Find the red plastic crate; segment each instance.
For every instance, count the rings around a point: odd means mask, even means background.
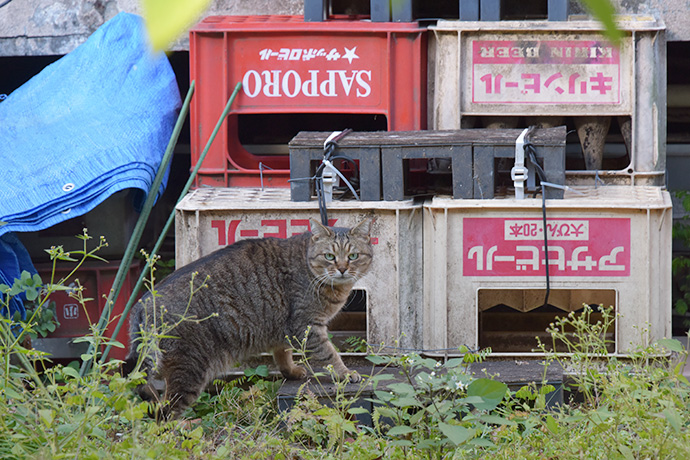
[[[70,339],[86,335],[91,332],[90,325],[98,322],[119,267],[119,261],[112,261],[111,263],[95,262],[84,263],[71,278],[66,281],[65,285],[76,287],[76,278],[84,288],[83,297],[93,299],[85,302],[85,309],[65,291],[57,291],[51,295],[50,300],[56,302],[56,312],[60,327],[46,337],[49,339],[65,339],[64,344],[52,346],[60,349],[59,357],[79,358],[81,348],[69,345]],[[126,277],[118,299],[111,314],[111,322],[105,332],[106,337],[112,337],[112,333],[117,324],[141,271],[139,263],[133,263]],[[124,359],[127,353],[129,342],[129,319],[127,319],[118,334],[116,340],[123,344],[125,348],[112,347],[109,353],[109,358]],[[44,283],[50,282],[52,263],[35,264],[38,271]],[[55,282],[68,275],[73,268],[65,263],[58,263],[55,274]],[[65,356],[71,349],[74,356]]]
[[[258,152],[251,153],[242,146],[238,124],[239,116],[260,114],[352,114],[386,117],[384,126],[371,128],[394,131],[426,129],[426,30],[415,23],[378,23],[336,20],[321,22],[304,22],[302,16],[217,16],[206,18],[190,31],[190,79],[196,81],[196,92],[191,105],[191,164],[196,164],[236,84],[241,81],[243,85],[228,117],[210,149],[197,177],[196,186],[259,186],[260,163],[267,167],[263,172],[265,186],[287,186],[289,177],[289,155],[285,152],[277,155]],[[276,127],[275,123],[267,123],[265,130],[267,139]],[[350,126],[322,127],[318,130],[340,130]],[[294,121],[299,131],[313,130]]]

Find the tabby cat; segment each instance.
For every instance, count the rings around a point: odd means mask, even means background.
[[[270,350],[282,374],[289,379],[304,379],[307,375],[306,369],[294,363],[291,348],[286,338],[301,337],[310,326],[307,348],[315,360],[332,364],[339,377],[355,382],[361,377],[347,368],[328,338],[327,324],[343,307],[355,282],[366,273],[372,260],[370,237],[371,219],[367,218],[351,229],[327,227],[312,219],[311,231],[287,239],[269,238],[243,240],[206,256],[177,270],[156,286],[155,309],[151,293],[146,295],[134,306],[130,319],[130,353],[127,360],[130,367],[137,361],[142,331],[149,331],[164,322],[174,328],[159,340],[155,352],[144,358],[142,368],[148,375],[148,383],[139,387],[138,392],[144,399],[158,399],[150,380],[157,377],[165,380],[167,405],[162,416],[177,416],[198,398],[199,394],[212,379],[247,357]]]

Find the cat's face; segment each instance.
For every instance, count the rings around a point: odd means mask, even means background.
[[[308,263],[312,272],[317,278],[320,284],[327,285],[339,285],[352,284],[362,277],[367,271],[371,263],[373,253],[370,241],[370,235],[371,219],[364,220],[351,229],[332,228],[324,226],[312,218],[311,222],[312,234],[311,243],[308,250]]]

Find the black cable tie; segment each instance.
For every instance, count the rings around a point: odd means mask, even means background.
[[[546,192],[546,188],[542,182],[546,182],[546,175],[544,171],[538,163],[536,157],[536,149],[531,140],[531,136],[536,128],[535,126],[530,126],[524,138],[525,140],[523,147],[529,160],[534,166],[541,183],[543,228],[544,238],[545,262],[546,292],[543,306],[547,306],[550,295],[550,280],[549,257],[548,234],[546,211],[546,200],[545,196]]]
[[[328,226],[328,218],[324,193],[323,186],[323,171],[325,166],[322,160],[322,162],[317,169],[314,180],[315,189],[319,206],[319,211],[321,219],[322,225]],[[324,144],[324,160],[331,161],[334,153],[337,148],[337,143],[353,130],[348,128],[347,128]]]

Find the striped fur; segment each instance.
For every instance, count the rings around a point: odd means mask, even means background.
[[[162,378],[166,384],[167,413],[178,415],[195,400],[210,381],[235,363],[260,352],[271,351],[280,370],[287,379],[304,379],[307,373],[303,367],[295,365],[286,337],[303,337],[307,326],[311,328],[307,343],[313,359],[332,364],[339,376],[357,381],[361,378],[346,367],[328,339],[327,324],[343,307],[355,282],[367,272],[373,255],[369,236],[371,220],[366,219],[351,229],[326,228],[315,220],[311,221],[312,232],[285,239],[268,238],[244,240],[219,250],[176,271],[156,286],[155,309],[152,294],[147,294],[133,309],[130,319],[131,329],[130,364],[138,358],[137,348],[143,331],[148,331],[163,321],[170,325],[178,323],[165,337],[158,340],[157,351],[144,358],[143,368],[151,378]],[[158,397],[148,383],[139,387],[139,394],[148,399]],[[192,289],[198,290],[189,300]],[[207,286],[199,288],[205,280]]]

